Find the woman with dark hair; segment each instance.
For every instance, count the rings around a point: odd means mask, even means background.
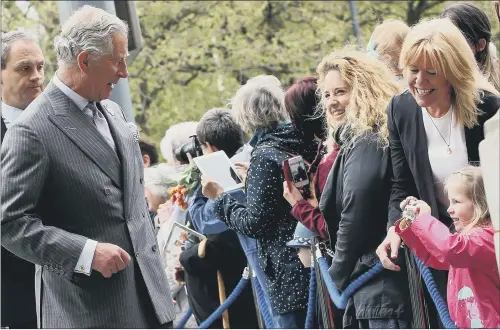
[[[491,53],[489,45],[491,41],[492,32],[491,31],[491,24],[488,17],[484,11],[475,5],[468,3],[458,3],[448,6],[441,14],[441,18],[447,18],[451,20],[454,25],[458,27],[468,42],[474,54],[477,64],[482,72],[492,85],[498,90],[500,90],[500,74],[498,66],[495,62]]]
[[[321,113],[317,113],[316,109],[318,102],[316,94],[317,84],[317,77],[313,76],[310,76],[298,79],[286,90],[285,97],[285,106],[288,113],[293,124],[297,130],[303,133],[306,139],[314,139],[314,138],[322,140],[326,137],[325,122],[325,116]]]
[[[291,215],[305,226],[325,240],[327,239],[327,232],[324,219],[318,207],[318,200],[323,188],[338,151],[338,146],[335,145],[323,158],[326,149],[321,144],[315,160],[311,165],[309,173],[314,173],[314,177],[311,181],[311,190],[313,193],[313,199],[308,201],[304,199],[300,191],[294,185],[290,186],[284,182],[284,197],[292,207]],[[319,100],[316,94],[318,77],[311,76],[299,79],[287,89],[285,96],[285,105],[293,124],[298,130],[303,132],[306,139],[316,139],[322,141],[327,137],[327,128],[325,115],[323,111],[317,111]]]

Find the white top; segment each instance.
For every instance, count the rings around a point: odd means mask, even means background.
[[[445,115],[440,118],[435,118],[431,117],[425,108],[422,108],[423,121],[427,139],[428,155],[432,171],[438,202],[444,211],[449,207],[449,201],[444,191],[444,180],[454,172],[468,165],[468,157],[465,136],[464,126],[458,122],[453,111],[448,111]],[[447,142],[452,152],[448,154],[448,149]],[[453,120],[451,124],[451,134],[450,131],[450,121]]]
[[[1,106],[1,115],[4,120],[7,130],[13,122],[19,117],[23,110],[21,109],[16,108],[7,104],[2,101]]]

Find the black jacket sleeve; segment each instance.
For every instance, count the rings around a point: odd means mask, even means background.
[[[373,228],[374,215],[377,214],[376,210],[387,206],[380,204],[380,195],[387,179],[389,163],[388,150],[381,147],[376,140],[363,138],[358,140],[355,145],[345,152],[343,163],[343,187],[341,203],[342,207],[334,255],[330,271],[336,286],[339,290],[343,291],[351,281],[351,276],[360,257],[366,250],[366,243],[371,235],[370,228]]]
[[[393,226],[396,221],[401,217],[400,203],[408,196],[413,196],[418,197],[418,194],[412,173],[411,173],[401,141],[395,112],[405,110],[398,107],[395,96],[392,99],[388,106],[388,121],[389,139],[390,153],[392,168],[392,185],[389,204],[388,223],[388,227]]]

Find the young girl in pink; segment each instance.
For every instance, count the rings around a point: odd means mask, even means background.
[[[468,166],[448,177],[445,183],[445,188],[450,204],[448,210],[457,233],[451,233],[447,227],[431,215],[431,210],[428,204],[413,197],[405,198],[400,207],[407,212],[413,210],[415,214],[414,220],[403,218],[396,223],[396,231],[405,243],[425,265],[442,270],[449,270],[447,293],[447,301],[451,319],[455,322],[458,328],[500,328],[500,279],[497,267],[493,238],[494,231],[491,222],[487,205],[481,169],[477,167]]]

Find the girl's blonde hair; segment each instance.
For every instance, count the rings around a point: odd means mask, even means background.
[[[429,61],[435,70],[446,78],[452,87],[451,100],[457,120],[466,127],[471,128],[478,124],[477,118],[479,113],[477,106],[481,99],[480,90],[488,91],[496,95],[500,95],[491,83],[482,75],[469,45],[462,33],[448,18],[424,21],[412,27],[403,44],[399,65],[406,75],[409,66],[416,64],[419,59],[423,57],[425,61]]]
[[[402,46],[405,39],[410,30],[409,26],[402,21],[390,19],[384,21],[375,28],[371,36],[367,47],[367,51],[376,53],[380,58],[383,61],[388,65],[390,69],[397,73],[398,70],[398,61],[394,62],[393,58],[399,58]]]
[[[474,216],[471,222],[464,228],[463,232],[468,232],[474,228],[489,225],[491,222],[489,210],[488,208],[484,186],[482,170],[480,167],[471,166],[467,166],[455,172],[445,180],[444,188],[446,193],[448,194],[448,189],[450,185],[452,185],[460,187],[464,195],[471,200],[474,208]]]
[[[345,114],[346,122],[354,139],[366,132],[373,132],[377,134],[379,138],[379,142],[384,146],[388,146],[388,133],[386,108],[392,96],[397,93],[401,92],[401,88],[392,78],[392,74],[388,68],[380,61],[370,56],[363,52],[356,50],[349,46],[345,46],[342,50],[335,51],[323,58],[317,68],[317,72],[319,76],[318,83],[318,94],[320,94],[320,102],[319,107],[322,111],[326,111],[323,94],[326,74],[333,70],[337,70],[350,88],[351,94],[349,102],[348,109]]]

